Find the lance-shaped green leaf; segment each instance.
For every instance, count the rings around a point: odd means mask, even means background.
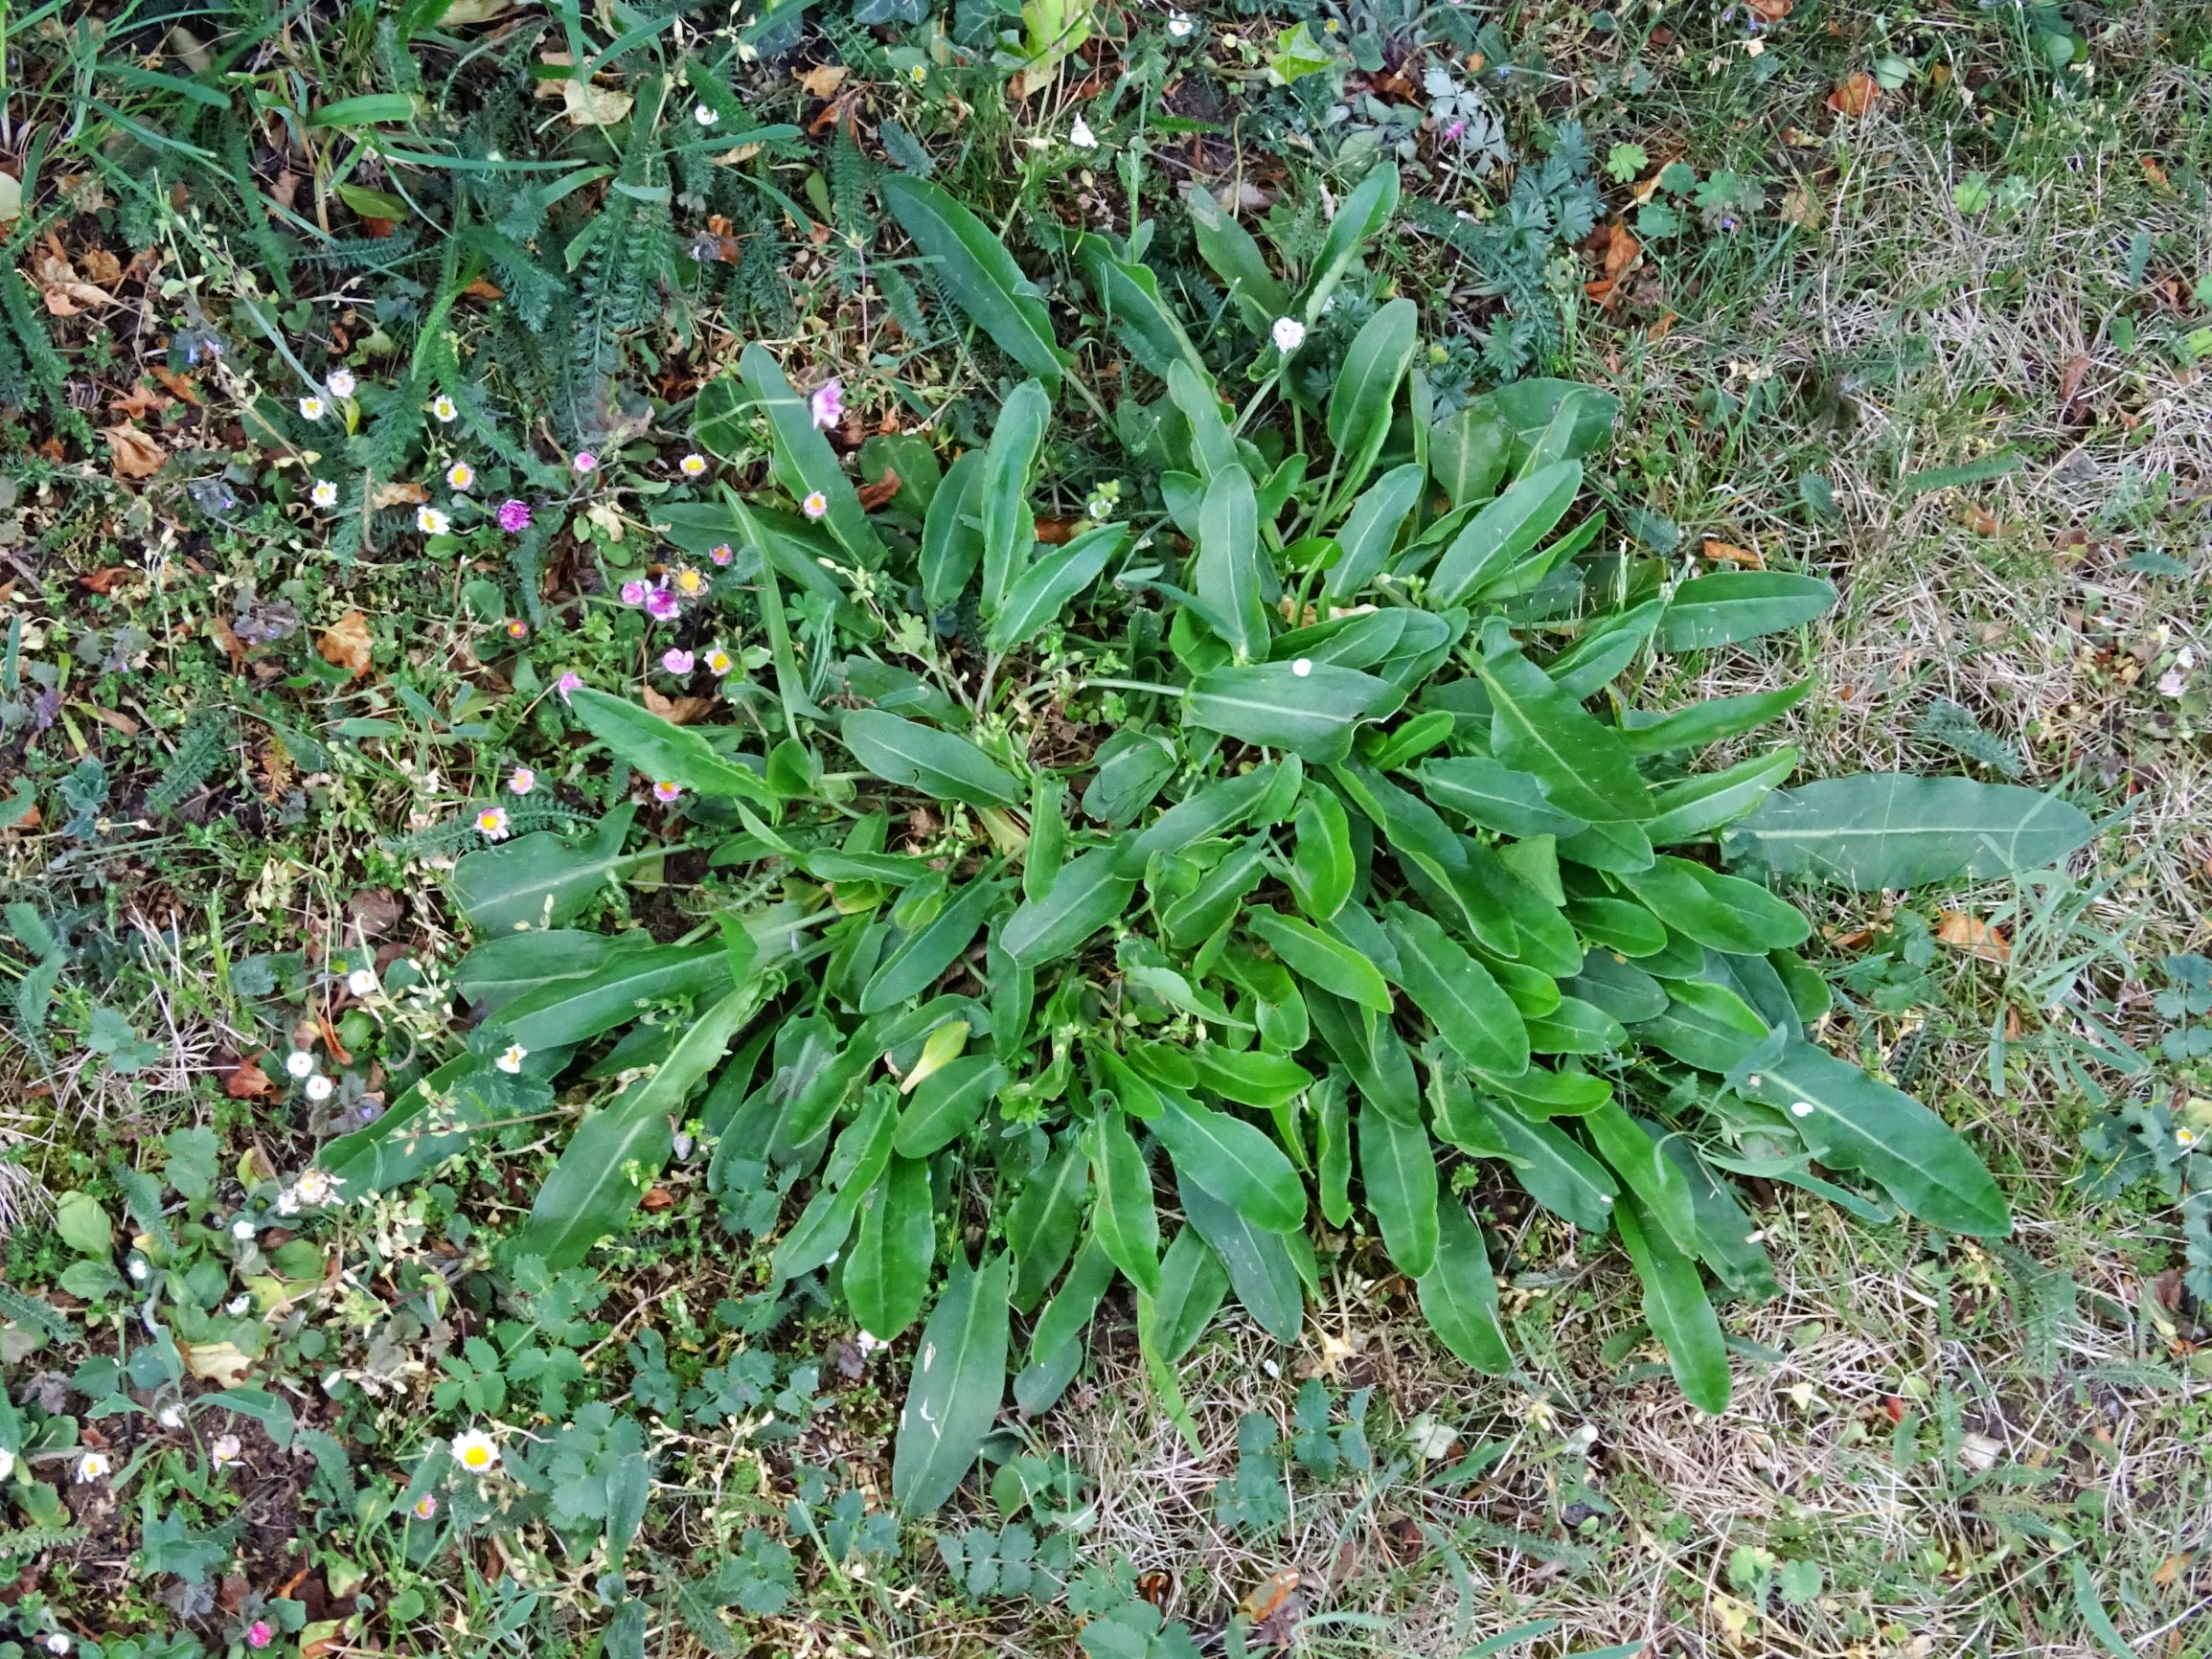
[[[1302,1242],[1255,1226],[1233,1207],[1220,1201],[1177,1167],[1177,1190],[1186,1218],[1220,1259],[1240,1302],[1278,1342],[1294,1343],[1302,1327],[1303,1294],[1293,1248]]]
[[[1434,1266],[1438,1246],[1438,1177],[1435,1149],[1426,1128],[1418,1123],[1402,1124],[1363,1100],[1356,1120],[1361,1181],[1392,1262],[1417,1282]]]
[[[1615,1219],[1643,1288],[1643,1309],[1648,1323],[1666,1350],[1669,1366],[1687,1398],[1701,1410],[1717,1415],[1727,1408],[1731,1388],[1725,1342],[1694,1259],[1674,1246],[1631,1194],[1619,1205]]]
[[[1040,1167],[1032,1171],[1007,1215],[1007,1241],[1015,1261],[1012,1297],[1015,1310],[1026,1313],[1037,1305],[1067,1261],[1080,1230],[1083,1200],[1089,1187],[1089,1166],[1079,1139],[1063,1132],[1057,1149]]]
[[[1478,670],[1493,702],[1492,749],[1500,761],[1537,776],[1551,806],[1591,823],[1626,820],[1640,821],[1651,813],[1649,791],[1615,729],[1604,726],[1516,649],[1486,659]]]
[[[1438,1241],[1432,1267],[1417,1281],[1418,1303],[1431,1327],[1455,1357],[1488,1375],[1509,1375],[1515,1364],[1501,1322],[1499,1303],[1492,1266],[1479,1235],[1460,1199],[1451,1195],[1443,1200],[1438,1210]]]
[[[721,1060],[731,1039],[757,1012],[762,1001],[758,985],[732,989],[690,1028],[652,1075],[585,1120],[539,1190],[530,1216],[514,1239],[515,1254],[538,1256],[557,1270],[579,1262],[594,1242],[622,1227],[673,1147],[672,1115],[680,1111],[692,1089]]]
[[[844,716],[839,736],[863,768],[875,775],[936,799],[957,800],[975,807],[1011,806],[1020,799],[1020,787],[1015,779],[966,739],[876,710],[855,710]]]
[[[1034,968],[1073,953],[1093,936],[1124,914],[1135,890],[1137,876],[1129,872],[1128,845],[1119,842],[1085,852],[1062,868],[1043,898],[1024,901],[1005,922],[998,935],[1000,945],[1015,963]]]
[[[1593,1145],[1639,1201],[1639,1218],[1652,1222],[1686,1256],[1696,1256],[1700,1244],[1689,1181],[1639,1122],[1609,1101],[1585,1116],[1581,1121]]]
[[[1390,428],[1395,399],[1417,347],[1419,309],[1411,300],[1401,297],[1383,304],[1364,324],[1349,347],[1330,395],[1327,413],[1327,434],[1336,453],[1339,472],[1335,501],[1347,499],[1365,480]]]
[[[1431,803],[1482,828],[1521,838],[1546,834],[1569,838],[1588,827],[1585,822],[1546,803],[1539,779],[1532,772],[1518,771],[1488,757],[1468,756],[1429,759],[1412,770]]]
[[[1289,295],[1268,268],[1254,239],[1215,199],[1203,186],[1194,183],[1184,193],[1199,255],[1220,279],[1247,330],[1264,334],[1274,320],[1288,312]]]
[[[1386,980],[1371,962],[1352,947],[1300,920],[1275,911],[1254,911],[1247,919],[1248,929],[1273,948],[1278,958],[1294,973],[1350,1002],[1387,1015],[1394,1007]]]
[[[1811,925],[1799,910],[1754,882],[1716,873],[1691,861],[1669,856],[1656,859],[1651,869],[1618,877],[1624,886],[1671,927],[1698,943],[1722,951],[1756,955],[1799,944],[1811,935]]]
[[[993,343],[1052,391],[1057,393],[1066,359],[1056,344],[1047,306],[997,238],[974,214],[943,190],[910,174],[884,175],[878,185],[886,208],[934,265],[945,291]]]
[[[1814,1047],[1792,1039],[1738,1084],[1743,1093],[1785,1111],[1815,1158],[1832,1168],[1857,1170],[1878,1183],[1905,1212],[1943,1231],[1977,1237],[2004,1237],[2010,1230],[2009,1210],[1993,1177],[1960,1136],[1918,1101]]]
[[[1191,342],[1174,311],[1163,302],[1155,274],[1141,261],[1120,258],[1106,239],[1094,233],[1077,238],[1073,257],[1120,341],[1141,366],[1163,380],[1177,361],[1202,375],[1208,373],[1204,361]]]
[[[1515,1112],[1478,1098],[1473,1104],[1489,1121],[1489,1129],[1511,1149],[1516,1178],[1533,1198],[1547,1210],[1593,1235],[1603,1235],[1612,1217],[1619,1190],[1607,1168],[1550,1121],[1529,1121]]]
[[[1319,1207],[1328,1225],[1340,1229],[1349,1221],[1352,1210],[1349,1189],[1352,1161],[1350,1119],[1350,1090],[1343,1072],[1333,1070],[1316,1086],[1311,1098],[1316,1123],[1316,1167]]]
[[[1473,515],[1448,547],[1429,579],[1429,600],[1439,607],[1452,605],[1517,564],[1562,518],[1582,488],[1581,463],[1564,460],[1518,481]]]
[[[1697,749],[1752,731],[1795,708],[1811,692],[1815,682],[1810,677],[1788,689],[1709,699],[1660,716],[1632,709],[1625,715],[1624,740],[1634,755],[1642,757]]]
[[[464,916],[487,937],[523,938],[516,930],[560,929],[580,913],[609,877],[627,870],[634,860],[622,850],[635,809],[626,805],[609,813],[582,845],[548,832],[525,835],[508,843],[472,851],[460,857],[447,883],[448,893]]]
[[[1395,214],[1402,187],[1396,165],[1386,162],[1376,165],[1337,207],[1321,252],[1314,263],[1299,303],[1305,323],[1312,326],[1365,242],[1380,233]]]
[[[840,1133],[818,1180],[813,1194],[796,1221],[779,1242],[770,1261],[777,1282],[788,1281],[831,1263],[842,1250],[866,1195],[886,1171],[893,1155],[894,1110],[891,1091],[879,1088],[866,1096],[857,1113]]]
[[[722,940],[695,944],[647,947],[622,951],[593,972],[577,978],[557,980],[506,1005],[489,1025],[503,1044],[515,1043],[532,1052],[578,1044],[635,1018],[640,1009],[663,1001],[718,996],[729,989],[733,976],[732,959]]]
[[[804,502],[818,494],[825,511],[815,514],[851,557],[867,569],[880,568],[889,554],[875,531],[836,454],[813,420],[810,400],[793,388],[771,353],[755,342],[741,353],[740,372],[753,399],[768,419],[778,477],[794,500]]]
[[[931,921],[889,945],[861,994],[860,1012],[873,1015],[908,1004],[927,992],[974,940],[995,900],[1005,892],[1005,881],[978,876],[953,894]]]
[[[1192,459],[1200,481],[1209,480],[1215,473],[1228,467],[1242,466],[1236,442],[1224,416],[1220,397],[1212,379],[1180,363],[1173,366],[1166,379],[1172,402],[1184,417],[1190,428]]]
[[[1092,1232],[1106,1255],[1142,1294],[1156,1295],[1159,1288],[1159,1229],[1150,1172],[1135,1141],[1117,1113],[1107,1112],[1094,1119],[1084,1136],[1096,1197],[1092,1213]]]
[[[977,1457],[995,1419],[1006,1380],[1009,1332],[1009,1261],[1001,1254],[970,1271],[963,1254],[957,1254],[946,1284],[923,1331],[920,1353],[901,1414],[892,1474],[892,1496],[903,1514],[917,1516],[930,1512],[950,1497]]]
[[[1684,582],[1672,596],[1655,633],[1660,648],[1674,651],[1715,648],[1798,626],[1824,614],[1835,603],[1836,588],[1823,580],[1790,573],[1769,571],[1719,572]]]
[[[1654,846],[1670,845],[1710,833],[1750,813],[1795,768],[1800,753],[1794,745],[1785,745],[1770,754],[1752,757],[1719,772],[1699,775],[1655,789],[1652,800],[1655,814],[1642,826],[1643,832]]]
[[[1240,660],[1247,662],[1266,655],[1269,625],[1261,583],[1258,509],[1251,478],[1241,465],[1228,465],[1212,473],[1199,509],[1195,580],[1197,593],[1208,619]]]
[[[762,778],[742,763],[720,756],[698,731],[675,725],[629,701],[585,686],[570,693],[570,707],[584,726],[618,759],[654,783],[672,783],[707,797],[744,800],[772,807],[774,798]]]
[[[1100,526],[1039,557],[1016,577],[990,625],[986,643],[991,650],[1003,653],[1021,646],[1059,619],[1069,602],[1088,588],[1128,544],[1129,533],[1121,526]]]
[[[1185,1176],[1261,1229],[1278,1234],[1293,1231],[1304,1225],[1305,1202],[1303,1188],[1288,1158],[1265,1132],[1228,1113],[1209,1110],[1168,1091],[1162,1095],[1164,1112],[1151,1125],[1168,1150],[1179,1176]]]
[[[963,1136],[1009,1080],[1005,1067],[988,1054],[958,1057],[930,1074],[916,1087],[899,1121],[892,1144],[901,1157],[922,1160]]]
[[[1262,746],[1284,749],[1313,762],[1334,763],[1349,756],[1356,729],[1362,722],[1385,717],[1402,704],[1405,693],[1383,679],[1331,664],[1302,659],[1290,662],[1251,663],[1201,673],[1191,686],[1186,722]]]
[[[1428,472],[1453,508],[1487,501],[1494,495],[1505,470],[1515,436],[1512,426],[1494,409],[1479,401],[1468,404],[1437,422],[1429,429]]]
[[[1407,463],[1383,474],[1355,502],[1336,537],[1340,550],[1338,559],[1325,572],[1324,594],[1333,601],[1341,601],[1364,589],[1382,569],[1398,535],[1420,495],[1424,476],[1419,466]]]
[[[1729,834],[1727,846],[1730,860],[1749,859],[1778,875],[1796,875],[1859,891],[1918,886],[1967,878],[1995,878],[2059,864],[2092,838],[2096,828],[2083,812],[2057,795],[2010,784],[1985,784],[1963,778],[1922,778],[1900,774],[1869,774],[1818,782],[1771,795]]]
[[[1296,811],[1294,855],[1287,880],[1301,908],[1316,921],[1326,921],[1334,917],[1348,900],[1357,875],[1347,816],[1339,799],[1324,786],[1309,783]]]
[[[919,1314],[925,1296],[935,1242],[928,1167],[924,1161],[893,1156],[883,1175],[862,1202],[854,1241],[841,1268],[841,1284],[847,1304],[863,1331],[885,1343],[903,1331]]]
[[[1187,1354],[1212,1322],[1230,1284],[1221,1260],[1195,1228],[1183,1227],[1170,1242],[1161,1261],[1161,1287],[1156,1296],[1139,1295],[1138,1318],[1140,1345],[1156,1378]],[[1188,1418],[1171,1375],[1161,1390],[1172,1418]]]
[[[1028,501],[1031,479],[1050,417],[1050,401],[1041,384],[1033,380],[1020,386],[1004,400],[986,451],[980,505],[982,591],[981,607],[986,618],[996,618],[1016,577],[1027,567],[1035,543],[1034,514]]]
[[[1432,1022],[1448,1046],[1471,1065],[1509,1078],[1529,1068],[1528,1031],[1516,1005],[1484,965],[1452,940],[1434,920],[1402,904],[1392,904],[1387,913],[1389,930],[1398,954],[1395,980]]]
[[[986,458],[984,451],[969,450],[952,463],[932,497],[924,518],[919,561],[924,602],[934,613],[955,604],[981,564],[983,542],[981,524]]]

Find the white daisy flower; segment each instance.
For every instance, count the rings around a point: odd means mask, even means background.
[[[112,1466],[111,1460],[103,1453],[95,1450],[85,1452],[78,1461],[75,1477],[78,1484],[87,1484],[106,1479],[111,1472]]]
[[[1172,38],[1180,40],[1191,36],[1195,27],[1195,20],[1188,12],[1176,11],[1170,13],[1166,26],[1167,32]]]
[[[448,468],[445,475],[448,486],[457,490],[466,490],[471,487],[475,480],[473,468],[464,461],[456,461]]]
[[[181,1427],[184,1422],[184,1413],[181,1406],[172,1402],[161,1406],[156,1413],[157,1423],[164,1428],[174,1430]]]
[[[285,1072],[295,1079],[303,1079],[314,1074],[317,1068],[313,1055],[308,1051],[296,1049],[286,1055],[284,1063]]]
[[[252,1307],[251,1294],[239,1294],[225,1305],[225,1313],[233,1317],[243,1316]]]
[[[214,1464],[218,1468],[232,1466],[242,1462],[242,1443],[239,1436],[233,1434],[225,1434],[217,1437],[212,1442],[210,1449]]]
[[[128,1261],[126,1269],[128,1275],[134,1282],[143,1283],[150,1276],[150,1266],[143,1257],[133,1256]]]
[[[1303,345],[1307,332],[1305,325],[1295,318],[1285,316],[1274,321],[1270,330],[1272,341],[1280,352],[1287,355],[1297,351]]]
[[[711,127],[717,125],[720,118],[718,112],[704,102],[696,104],[693,115],[696,124],[702,127]]]
[[[353,373],[343,367],[331,372],[326,382],[328,391],[334,397],[340,398],[352,398],[356,389],[356,381]]]
[[[309,421],[320,420],[326,412],[326,404],[321,398],[310,395],[300,398],[298,401],[299,413]]]
[[[1083,150],[1089,150],[1098,148],[1097,137],[1087,123],[1080,114],[1074,118],[1070,130],[1069,141],[1073,148]]]
[[[432,413],[440,421],[449,423],[458,418],[459,410],[453,399],[447,395],[442,393],[435,398],[431,406]]]
[[[343,1183],[321,1169],[310,1168],[303,1171],[294,1185],[293,1190],[303,1203],[313,1206],[321,1206],[332,1202],[336,1196],[336,1189]]]
[[[806,516],[810,519],[819,519],[826,515],[829,506],[826,494],[818,489],[808,494],[802,502],[802,508]]]
[[[512,1044],[494,1061],[498,1069],[511,1075],[518,1074],[529,1051],[519,1044]]]
[[[517,796],[526,796],[535,789],[536,778],[533,768],[523,765],[516,765],[506,782],[509,791]]]
[[[319,1102],[329,1099],[336,1086],[327,1075],[319,1074],[307,1079],[304,1092],[310,1102]]]
[[[378,981],[374,969],[365,966],[355,968],[348,974],[346,982],[349,992],[357,999],[365,999],[375,994],[379,988]]]
[[[328,480],[316,480],[310,489],[310,499],[313,505],[319,508],[330,508],[337,504],[338,492],[335,483]]]
[[[465,1469],[479,1474],[489,1472],[500,1462],[499,1448],[489,1435],[479,1430],[468,1430],[453,1438],[449,1455]]]
[[[230,1231],[234,1239],[239,1241],[249,1241],[254,1239],[256,1230],[253,1222],[249,1219],[240,1217],[232,1224]]]
[[[439,535],[446,534],[450,528],[450,519],[448,514],[442,511],[428,506],[421,506],[418,511],[417,520],[419,529],[426,534]]]

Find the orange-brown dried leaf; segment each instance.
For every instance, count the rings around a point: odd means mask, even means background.
[[[168,457],[158,440],[140,429],[124,422],[102,428],[102,434],[110,448],[112,469],[119,478],[141,479],[148,477],[159,470]]]
[[[2009,960],[2009,941],[2001,930],[1980,919],[1963,912],[1940,911],[1935,935],[1941,942],[1980,959],[2000,964]]]
[[[895,468],[886,467],[882,477],[875,482],[862,485],[857,491],[858,500],[864,511],[875,511],[886,505],[896,496],[901,487],[901,479]]]
[[[1836,88],[1827,99],[1828,108],[1850,119],[1861,119],[1873,108],[1879,98],[1879,86],[1871,76],[1862,71],[1854,73]]]
[[[356,680],[367,673],[371,666],[373,640],[365,616],[356,609],[350,610],[321,635],[316,648],[325,660],[347,670]]]
[[[425,487],[418,483],[390,481],[377,484],[370,496],[371,510],[380,511],[399,506],[420,505],[428,501],[429,495]]]
[[[1703,557],[1710,561],[1725,563],[1747,569],[1765,569],[1763,557],[1756,549],[1749,549],[1715,539],[1707,538],[1702,542],[1701,553]]]
[[[241,1061],[222,1074],[223,1087],[229,1098],[240,1100],[257,1098],[271,1092],[271,1080],[259,1065],[252,1061]]]

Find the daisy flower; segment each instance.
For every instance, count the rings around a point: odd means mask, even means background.
[[[717,678],[727,676],[735,668],[735,662],[728,651],[718,645],[709,648],[703,654],[704,664]]]
[[[564,670],[556,683],[556,691],[564,703],[568,702],[574,691],[582,688],[584,683],[582,676],[574,670]]]
[[[334,482],[328,480],[315,480],[310,490],[310,500],[315,507],[328,509],[334,506],[338,498],[338,490]]]
[[[474,820],[474,828],[489,840],[496,842],[505,839],[509,833],[509,816],[504,808],[493,807],[481,811]]]
[[[213,1464],[218,1468],[235,1466],[242,1462],[242,1442],[239,1436],[233,1434],[225,1434],[216,1438],[210,1447]]]
[[[1166,26],[1169,35],[1173,38],[1180,40],[1190,36],[1195,27],[1195,21],[1189,13],[1178,10],[1170,13]]]
[[[422,506],[418,509],[417,520],[419,529],[426,534],[440,535],[446,534],[450,528],[450,516],[443,511],[427,506]]]
[[[1294,677],[1309,677],[1312,670],[1312,663],[1311,658],[1301,657],[1292,662],[1292,670]]]
[[[840,380],[832,378],[812,394],[810,399],[811,419],[816,427],[826,429],[835,426],[843,420],[844,411]]]
[[[305,1094],[310,1102],[319,1102],[330,1098],[335,1087],[328,1075],[318,1074],[305,1080]]]
[[[85,1452],[78,1461],[75,1477],[78,1484],[86,1484],[106,1479],[112,1468],[110,1458],[97,1450]]]
[[[43,1638],[42,1644],[51,1654],[60,1655],[68,1653],[71,1648],[71,1640],[65,1632],[54,1631]]]
[[[347,976],[346,982],[349,992],[357,999],[365,999],[375,994],[379,988],[377,977],[373,968],[363,966],[352,970]]]
[[[287,1054],[284,1063],[286,1073],[296,1079],[304,1079],[316,1072],[316,1061],[312,1054],[305,1050],[295,1049]]]
[[[917,86],[925,84],[927,78],[927,69],[925,64],[919,61],[911,65],[907,73],[911,82]]]
[[[306,419],[311,421],[320,420],[326,412],[327,406],[321,398],[310,395],[300,398],[298,401],[299,413]]]
[[[646,600],[646,611],[654,621],[667,622],[674,620],[680,613],[680,604],[675,595],[667,589],[656,587],[648,594]]]
[[[1283,316],[1274,321],[1270,330],[1271,339],[1279,351],[1287,355],[1297,351],[1305,340],[1307,330],[1303,323],[1289,316]]]
[[[727,542],[714,546],[709,553],[710,560],[718,567],[724,567],[730,564],[734,557],[733,551]]]
[[[172,1430],[182,1427],[184,1420],[184,1414],[180,1405],[173,1403],[162,1405],[156,1412],[157,1422],[164,1428]]]
[[[127,1263],[126,1271],[133,1282],[144,1283],[150,1275],[150,1266],[143,1257],[133,1256]]]
[[[718,124],[720,118],[718,112],[703,102],[696,104],[692,115],[696,124],[702,127],[711,127]]]
[[[535,788],[536,779],[534,770],[528,766],[517,764],[510,775],[506,786],[511,793],[517,796],[527,796]]]
[[[474,1473],[487,1473],[500,1462],[500,1450],[489,1435],[479,1430],[470,1430],[455,1437],[451,1443],[450,1455],[464,1468]]]
[[[1082,150],[1089,150],[1097,148],[1098,141],[1092,129],[1082,116],[1078,115],[1074,119],[1070,130],[1069,141],[1072,147]]]
[[[476,476],[471,466],[464,461],[456,461],[446,470],[445,477],[449,486],[456,490],[467,490],[473,485]]]
[[[256,1229],[253,1222],[249,1218],[240,1217],[232,1224],[230,1231],[233,1239],[243,1243],[249,1241],[254,1238]]]
[[[352,398],[356,390],[355,377],[350,370],[340,367],[329,375],[326,383],[327,389],[333,397],[343,399]]]
[[[630,580],[623,583],[620,589],[620,597],[623,603],[631,606],[644,605],[649,590],[645,582],[638,580]]]
[[[685,478],[696,478],[702,476],[708,470],[708,464],[703,456],[696,453],[692,453],[684,456],[678,463],[678,469]]]
[[[291,1189],[301,1202],[312,1206],[321,1206],[331,1202],[336,1197],[336,1189],[343,1183],[320,1169],[311,1168],[303,1171]]]
[[[445,423],[449,423],[458,418],[459,410],[453,399],[447,395],[442,393],[434,398],[430,409],[437,420]]]
[[[826,515],[829,506],[825,492],[818,490],[808,493],[801,505],[807,518],[818,520]]]
[[[1086,510],[1088,516],[1096,520],[1104,521],[1112,517],[1116,504],[1107,496],[1100,495],[1094,497],[1087,503]]]
[[[704,591],[705,580],[700,572],[688,568],[681,568],[674,573],[673,582],[677,591],[687,597],[696,597]]]
[[[435,1515],[438,1506],[438,1500],[434,1494],[424,1492],[412,1507],[412,1512],[416,1518],[426,1521]]]
[[[273,1640],[273,1628],[266,1620],[256,1620],[249,1627],[245,1637],[249,1648],[259,1649],[267,1648]]]
[[[518,1074],[529,1051],[520,1044],[512,1044],[494,1061],[498,1070],[511,1075]]]
[[[689,675],[693,670],[695,660],[693,652],[671,647],[661,657],[661,666],[666,672],[677,676]]]
[[[655,800],[663,804],[673,804],[680,798],[681,788],[676,783],[663,781],[652,784],[652,795]]]
[[[2184,1149],[2194,1148],[2199,1137],[2193,1129],[2184,1126],[2176,1128],[2175,1139],[2177,1146]]]
[[[503,502],[497,511],[497,521],[501,530],[511,534],[518,534],[531,527],[532,521],[532,511],[528,504],[518,499],[511,499]]]
[[[586,451],[580,451],[574,457],[572,463],[573,470],[579,474],[587,474],[596,469],[598,463],[596,456]]]
[[[520,640],[527,638],[530,630],[529,623],[521,618],[511,619],[504,624],[505,630],[512,639]]]

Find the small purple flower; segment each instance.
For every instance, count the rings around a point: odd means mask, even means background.
[[[257,1649],[268,1648],[273,1639],[273,1629],[266,1620],[256,1620],[248,1629],[246,1640],[249,1647]]]
[[[530,528],[533,521],[532,511],[528,504],[518,499],[511,499],[503,502],[497,511],[497,522],[501,530],[511,534],[516,534]]]
[[[812,421],[816,427],[826,429],[835,426],[842,420],[844,412],[840,380],[832,378],[810,396],[810,407]]]
[[[693,670],[695,664],[695,656],[691,651],[672,647],[661,657],[661,666],[665,671],[675,676],[688,676]]]
[[[1463,119],[1451,124],[1443,134],[1444,141],[1448,143],[1456,143],[1466,131],[1467,122]]]
[[[669,622],[675,620],[680,613],[680,603],[675,594],[665,588],[657,587],[647,595],[645,602],[648,613],[654,621]]]
[[[647,585],[643,581],[631,580],[624,583],[620,590],[621,601],[627,605],[636,606],[648,603],[649,592]]]
[[[587,474],[596,469],[598,463],[596,456],[587,451],[580,451],[574,456],[572,464],[574,470],[580,474]]]
[[[563,671],[557,682],[556,689],[557,693],[564,703],[569,702],[572,692],[582,687],[584,683],[581,674],[572,670]]]
[[[1721,229],[1725,232],[1733,233],[1738,227],[1738,222],[1733,216],[1723,215],[1719,221]]]

